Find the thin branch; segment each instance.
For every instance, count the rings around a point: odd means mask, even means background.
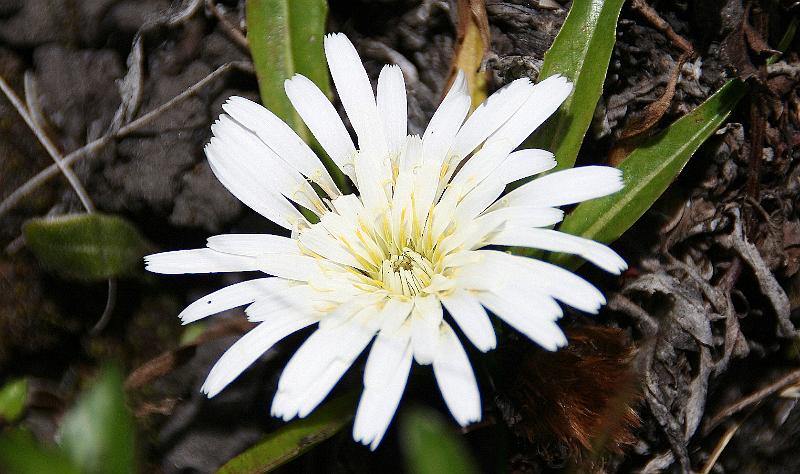
[[[117,280],[111,277],[108,281],[108,289],[106,305],[100,318],[93,328],[89,331],[91,335],[96,335],[103,331],[103,330],[107,325],[110,320],[112,314],[116,303],[117,291]]]
[[[120,129],[114,134],[101,137],[76,150],[64,157],[62,163],[66,168],[82,158],[93,155],[99,149],[105,146],[113,139],[122,138],[132,133],[139,128],[151,122],[176,104],[194,95],[211,81],[233,69],[253,73],[252,65],[248,62],[238,61],[224,64],[185,91],[159,107],[138,118]],[[0,218],[27,196],[59,172],[59,167],[55,163],[43,170],[14,191],[0,203]]]
[[[255,73],[251,63],[244,61],[236,61],[227,63],[221,66],[180,94],[153,110],[134,120],[127,125],[120,128],[114,136],[114,138],[122,138],[130,134],[136,130],[148,124],[169,109],[178,103],[196,94],[213,80],[233,69],[237,69],[246,72]]]
[[[790,385],[800,381],[800,369],[795,369],[774,382],[759,390],[726,407],[709,420],[704,430],[704,434],[708,434],[712,430],[725,419],[752,405],[760,402]]]
[[[216,0],[205,0],[206,9],[211,12],[218,21],[223,32],[229,36],[231,40],[244,50],[249,52],[249,43],[242,31],[229,21],[216,3]]]
[[[62,155],[43,130],[30,115],[27,108],[6,81],[0,75],[0,88],[34,134],[54,161],[56,166],[66,178],[71,186],[78,196],[82,204],[88,213],[95,212],[95,207],[83,186],[70,168],[65,163]],[[25,79],[26,91],[35,94],[35,87],[32,77],[26,74]]]
[[[709,474],[717,462],[722,452],[733,437],[742,424],[738,422],[728,428],[723,434],[700,472],[702,474]]]
[[[18,188],[7,197],[0,204],[0,218],[27,196],[51,178],[59,173],[59,166],[54,163],[40,172]],[[62,164],[67,167],[85,155],[93,154],[96,150],[106,145],[111,137],[106,136],[95,140],[64,157]]]

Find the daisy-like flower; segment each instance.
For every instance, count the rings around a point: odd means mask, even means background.
[[[160,253],[146,257],[148,271],[167,274],[261,271],[269,276],[228,286],[189,305],[179,316],[184,324],[245,304],[248,319],[259,324],[222,354],[201,389],[212,398],[281,339],[308,326],[319,325],[283,369],[271,413],[286,420],[308,415],[325,397],[362,352],[372,342],[364,373],[364,387],[354,422],[353,437],[374,449],[381,441],[401,399],[412,362],[431,366],[446,404],[458,423],[464,426],[481,418],[480,396],[473,370],[454,326],[481,352],[495,348],[496,337],[486,309],[548,351],[568,343],[556,322],[563,314],[557,301],[594,314],[606,300],[594,286],[570,272],[548,263],[503,252],[502,247],[519,246],[576,254],[614,274],[626,268],[624,260],[602,244],[549,229],[564,217],[559,207],[610,194],[622,188],[621,172],[611,167],[588,166],[551,173],[503,194],[508,184],[553,168],[557,164],[549,151],[530,149],[514,151],[571,93],[571,83],[556,75],[536,85],[522,78],[500,89],[468,116],[471,101],[463,74],[459,74],[421,137],[407,135],[407,103],[403,76],[398,66],[385,66],[378,77],[377,98],[355,48],[343,34],[327,35],[324,46],[332,78],[357,139],[357,147],[331,103],[310,80],[298,74],[284,84],[294,108],[333,161],[358,189],[358,194],[343,194],[316,155],[287,125],[259,104],[232,96],[223,107],[224,113],[212,127],[213,136],[205,151],[214,174],[241,202],[292,233],[290,237],[265,234],[233,234],[210,237],[206,248]],[[303,217],[299,205],[318,216],[314,224]],[[327,196],[321,198],[312,183]]]

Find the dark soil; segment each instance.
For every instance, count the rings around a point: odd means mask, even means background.
[[[791,2],[727,0],[652,1],[649,15],[636,0],[624,6],[604,92],[578,163],[600,163],[695,108],[731,77],[746,79],[751,90],[728,121],[700,150],[664,196],[617,244],[631,267],[620,279],[583,269],[607,293],[609,305],[594,322],[575,315],[565,321],[574,345],[554,358],[510,333],[494,354],[472,355],[484,399],[484,423],[469,428],[466,440],[486,471],[547,472],[562,470],[624,472],[701,471],[727,431],[734,434],[710,473],[800,471],[800,412],[795,409],[799,353],[795,325],[800,314],[800,65],[797,39],[777,64],[764,65],[797,9]],[[121,140],[113,140],[77,161],[73,168],[99,210],[128,217],[158,248],[195,248],[213,233],[274,230],[227,192],[215,179],[201,152],[222,102],[232,94],[259,98],[247,51],[207,6],[216,4],[233,29],[243,24],[243,1],[93,0],[0,0],[0,73],[21,96],[26,71],[39,87],[36,97],[49,134],[65,155],[162,105],[228,62],[240,63]],[[89,333],[106,305],[106,286],[65,282],[41,269],[20,238],[22,222],[33,217],[83,211],[80,202],[63,177],[56,175],[0,216],[0,375],[30,377],[37,394],[58,402],[29,408],[23,423],[46,441],[85,377],[104,361],[115,357],[131,372],[157,355],[177,348],[182,329],[176,317],[183,305],[237,277],[156,278],[142,274],[122,281],[110,324],[98,334]],[[139,430],[143,472],[210,472],[283,423],[269,417],[268,409],[281,368],[305,334],[287,339],[212,401],[198,391],[211,364],[243,329],[241,311],[231,311],[210,326],[222,335],[185,351],[168,373],[128,390]],[[441,98],[455,43],[455,2],[428,0],[332,1],[328,30],[345,32],[356,44],[373,81],[384,63],[399,62],[407,78],[411,133],[421,132]],[[492,89],[523,76],[536,77],[543,57],[565,17],[567,6],[552,1],[488,0],[487,7],[493,44],[484,64],[493,76]],[[383,472],[400,470],[397,436],[391,431],[376,454],[354,443],[347,429],[292,464],[285,471]],[[0,199],[4,199],[52,162],[7,100],[0,100]],[[428,371],[417,367],[403,402],[443,407]],[[648,105],[666,99],[664,114],[654,118]],[[631,138],[631,130],[644,121],[650,126]],[[694,47],[686,58],[677,37]],[[352,372],[339,387],[361,382]],[[664,95],[680,70],[672,99]],[[655,17],[667,22],[672,32],[656,27]],[[793,385],[780,379],[794,373]]]

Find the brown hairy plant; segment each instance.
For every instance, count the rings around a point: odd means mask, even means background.
[[[590,325],[579,325],[565,330],[570,344],[554,353],[531,347],[513,355],[518,361],[518,370],[512,375],[508,395],[515,414],[512,429],[539,449],[551,461],[556,457],[565,456],[570,464],[594,463],[604,452],[619,452],[636,441],[633,431],[641,424],[634,406],[640,397],[638,379],[631,362],[634,350],[626,334],[621,329]],[[547,454],[555,449],[559,455]]]

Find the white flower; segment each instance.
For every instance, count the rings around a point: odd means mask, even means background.
[[[534,86],[526,79],[516,80],[493,95],[467,118],[471,100],[463,74],[459,74],[422,136],[407,136],[406,87],[399,67],[385,66],[378,77],[377,99],[354,47],[343,34],[327,35],[324,47],[333,80],[358,140],[358,149],[331,103],[310,80],[298,74],[285,83],[285,91],[302,119],[333,161],[356,185],[360,193],[343,195],[313,151],[285,124],[261,105],[233,96],[212,129],[214,135],[205,150],[214,174],[236,197],[263,216],[291,231],[291,237],[257,234],[220,235],[208,238],[208,248],[161,253],[147,257],[147,270],[167,274],[260,271],[271,276],[231,285],[194,302],[179,315],[184,324],[245,304],[248,319],[259,324],[234,344],[216,363],[201,389],[212,398],[277,342],[304,327],[318,324],[318,328],[300,347],[282,372],[271,413],[286,420],[310,414],[373,339],[364,374],[364,389],[354,422],[353,437],[374,449],[382,439],[402,396],[412,361],[432,367],[445,403],[462,426],[481,419],[480,395],[468,357],[453,328],[454,322],[480,352],[495,348],[496,338],[486,309],[549,351],[568,342],[556,322],[563,314],[556,300],[591,314],[606,302],[602,294],[585,280],[555,265],[486,247],[520,246],[576,254],[615,274],[627,267],[617,254],[602,244],[549,229],[564,217],[559,207],[614,193],[622,187],[620,171],[609,167],[590,166],[560,171],[535,179],[504,195],[507,184],[555,167],[553,155],[545,150],[513,150],[564,102],[572,87],[564,77],[553,76]],[[310,224],[298,209],[299,205],[318,215],[319,223]],[[320,198],[310,183],[316,184],[329,197]]]

